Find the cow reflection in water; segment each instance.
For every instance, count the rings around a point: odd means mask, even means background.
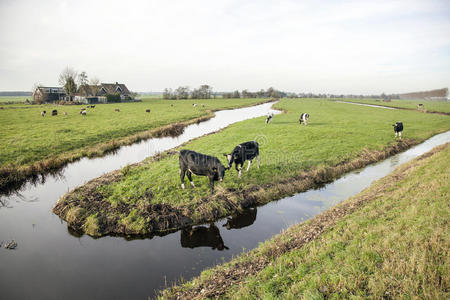
[[[198,226],[193,228],[183,229],[181,233],[181,243],[182,247],[187,248],[206,247],[210,247],[221,251],[229,248],[225,246],[218,227],[213,224],[209,224],[209,228],[205,226]]]
[[[228,218],[226,223],[222,226],[227,228],[228,230],[233,229],[238,229],[252,225],[256,219],[257,212],[257,208],[255,207],[256,208],[249,209],[245,211],[241,214],[236,216],[232,216],[232,218]]]

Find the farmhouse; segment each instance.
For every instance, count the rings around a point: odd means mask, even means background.
[[[133,95],[128,89],[125,84],[121,84],[117,82],[115,83],[102,83],[99,85],[86,85],[80,86],[75,96],[75,101],[86,103],[96,103],[119,102],[133,100]]]
[[[35,91],[33,93],[33,98],[35,102],[53,102],[57,101],[64,100],[66,96],[66,94],[63,88],[61,87],[37,87]]]

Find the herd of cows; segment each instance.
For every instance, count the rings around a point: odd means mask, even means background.
[[[182,189],[185,189],[184,178],[187,176],[192,187],[196,187],[195,186],[192,180],[192,174],[208,177],[210,185],[211,194],[214,194],[214,181],[223,181],[225,175],[225,171],[230,169],[234,162],[235,168],[238,172],[238,176],[240,179],[242,173],[242,169],[245,162],[248,161],[247,171],[249,171],[252,162],[255,157],[257,160],[257,167],[260,168],[259,149],[259,144],[255,141],[249,141],[240,144],[235,147],[232,152],[224,155],[227,159],[228,165],[226,168],[217,157],[206,155],[190,150],[184,149],[179,152],[180,178]],[[402,122],[397,122],[393,124],[395,136],[401,138],[403,127]],[[306,125],[309,119],[309,113],[302,113],[298,123]],[[267,114],[266,123],[267,124],[273,119],[274,114],[271,112]]]

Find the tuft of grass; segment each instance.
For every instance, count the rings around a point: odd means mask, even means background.
[[[145,219],[138,213],[137,209],[133,209],[126,217],[119,221],[119,223],[125,226],[127,232],[139,232],[143,234],[147,233],[146,232],[147,223]]]
[[[98,217],[98,213],[94,213],[96,214],[92,214],[87,217],[83,227],[84,232],[85,232],[91,236],[95,237],[100,236],[100,229]]]

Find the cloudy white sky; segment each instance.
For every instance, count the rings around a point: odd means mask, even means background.
[[[237,0],[229,1],[173,0],[169,1],[53,0],[28,1],[18,0],[0,0],[0,90],[30,90],[33,84],[56,85],[59,73],[67,66],[99,78],[104,82],[122,82],[135,91],[161,91],[166,87],[210,85],[217,91],[244,89],[255,90],[272,86],[278,89],[295,92],[359,93],[403,92],[448,87],[450,83],[450,1],[287,1],[251,1]]]

